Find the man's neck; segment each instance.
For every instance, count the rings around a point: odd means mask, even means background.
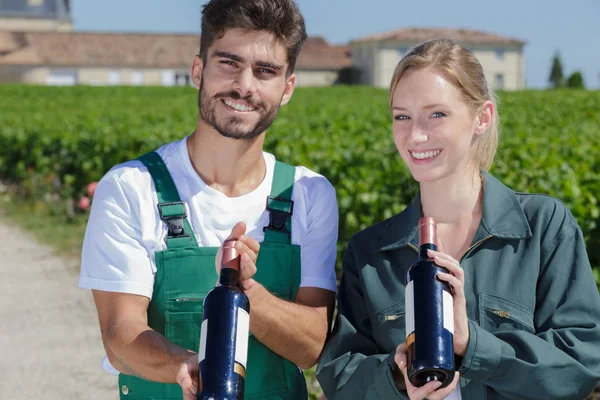
[[[224,137],[214,129],[201,121],[194,132],[187,140],[187,150],[193,167],[202,180],[210,187],[223,193],[229,197],[237,197],[251,192],[257,188],[264,179],[266,172],[266,166],[263,155],[264,133],[251,140],[237,140]]]

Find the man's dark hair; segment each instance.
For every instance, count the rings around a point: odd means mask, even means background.
[[[206,62],[209,48],[215,40],[223,37],[227,30],[237,28],[249,31],[258,31],[263,30],[273,33],[286,46],[288,67],[287,73],[291,74],[294,70],[298,55],[307,37],[305,22],[300,10],[293,0],[211,0],[203,7],[201,33],[200,56]]]

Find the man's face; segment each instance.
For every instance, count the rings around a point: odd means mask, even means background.
[[[200,119],[213,127],[222,135],[229,138],[250,140],[262,134],[274,121],[281,105],[287,103],[292,93],[295,80],[294,76],[285,76],[288,65],[285,46],[272,33],[263,31],[246,31],[239,29],[229,29],[221,39],[215,40],[208,51],[201,70],[199,86],[199,101]]]

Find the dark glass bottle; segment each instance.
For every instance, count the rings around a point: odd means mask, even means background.
[[[448,270],[435,264],[427,254],[427,250],[437,250],[436,239],[437,235],[435,220],[430,217],[423,217],[419,222],[419,253],[418,260],[412,265],[407,273],[405,299],[406,319],[407,372],[409,380],[414,386],[419,387],[431,381],[440,381],[444,387],[451,383],[455,375],[454,366],[453,335],[454,328],[453,311],[453,301],[450,287],[447,283],[437,279],[436,274],[440,272],[448,273]]]
[[[200,400],[242,400],[244,396],[244,390],[248,344],[250,303],[246,295],[238,285],[239,267],[240,258],[234,247],[235,240],[225,242],[223,249],[223,254],[220,273],[219,284],[208,293],[203,304],[203,316],[199,352],[199,366],[202,389],[196,397]]]

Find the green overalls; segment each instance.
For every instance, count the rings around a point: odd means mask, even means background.
[[[166,240],[168,249],[155,253],[156,273],[152,299],[148,308],[148,323],[151,328],[162,334],[174,343],[194,352],[198,352],[204,296],[216,285],[217,277],[215,266],[215,257],[219,247],[199,247],[186,215],[184,206],[169,172],[159,155],[153,151],[138,158],[150,171],[157,193],[160,216],[169,228]],[[292,194],[295,168],[276,161],[271,194],[265,201],[270,215],[270,224],[264,228],[265,236],[261,246],[257,262],[257,274],[253,277],[275,295],[285,300],[294,301],[300,282],[300,246],[291,244],[291,217],[293,210]],[[245,399],[277,400],[288,399],[306,400],[308,396],[303,373],[296,365],[273,352],[250,334],[249,340],[247,372],[245,387]],[[178,384],[167,384],[152,382],[121,373],[119,377],[120,399],[182,399],[182,392]]]

